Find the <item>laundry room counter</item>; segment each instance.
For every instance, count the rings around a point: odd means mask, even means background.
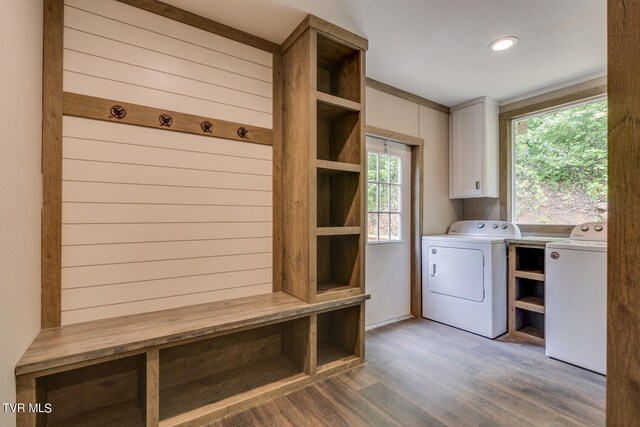
[[[522,236],[524,237],[517,238],[507,239],[507,244],[534,245],[544,247],[547,243],[552,242],[569,239],[567,237],[561,237],[539,236]]]

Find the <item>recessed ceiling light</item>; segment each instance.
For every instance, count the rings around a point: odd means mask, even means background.
[[[502,51],[510,48],[514,46],[518,42],[518,38],[514,36],[509,36],[507,37],[503,37],[492,42],[489,46],[493,51]]]

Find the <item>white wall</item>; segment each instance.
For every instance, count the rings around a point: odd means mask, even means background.
[[[449,199],[448,187],[449,171],[449,144],[448,140],[449,126],[449,115],[441,112],[372,88],[367,88],[366,95],[366,120],[369,125],[422,138],[425,142],[424,154],[423,207],[423,234],[434,234],[445,233],[452,223],[462,218],[462,201]]]
[[[0,402],[15,402],[14,366],[40,329],[40,268],[41,148],[41,87],[42,65],[42,0],[8,0],[3,2],[0,17],[0,46],[3,56],[3,63],[0,69],[0,115],[3,119],[0,128]],[[3,413],[0,407],[0,426],[14,426],[16,415]]]
[[[425,140],[424,157],[424,178],[423,182],[424,188],[423,215],[423,234],[436,234],[445,233],[450,225],[456,221],[462,219],[462,201],[449,199],[449,115],[420,105],[419,110],[419,136]]]

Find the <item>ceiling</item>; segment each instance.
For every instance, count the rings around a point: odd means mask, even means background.
[[[309,12],[368,39],[367,76],[448,106],[483,96],[489,96],[502,101],[567,82],[576,82],[604,75],[607,67],[606,46],[606,0],[259,0],[163,0],[173,5],[280,44]],[[494,39],[514,34],[520,41],[513,49],[502,52],[494,52],[487,48]]]

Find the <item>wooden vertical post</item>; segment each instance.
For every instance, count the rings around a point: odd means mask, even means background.
[[[146,426],[149,427],[159,426],[159,420],[159,349],[154,349],[147,352],[146,356],[146,379],[145,384],[146,408],[145,412]]]
[[[21,375],[16,377],[16,403],[20,403],[26,405],[38,403],[36,393],[37,393],[35,373],[30,374]],[[29,410],[25,409],[16,413],[16,423],[17,427],[32,427],[36,426],[36,413]]]
[[[423,196],[422,185],[423,153],[424,149],[423,145],[412,145],[411,152],[411,292],[410,311],[413,316],[419,318],[422,316],[422,276],[421,245],[422,223],[422,212]]]
[[[64,5],[63,0],[44,0],[43,73],[42,148],[42,187],[43,199],[41,223],[41,283],[42,287],[41,298],[41,323],[42,329],[61,325],[61,260],[62,184],[62,126],[63,104],[63,15]]]
[[[282,163],[283,155],[282,151],[283,147],[282,142],[282,110],[283,106],[282,97],[282,56],[279,52],[273,53],[273,173],[273,272],[273,291],[278,292],[282,290],[282,262],[283,254],[282,239],[283,217],[283,178]]]
[[[640,298],[640,244],[640,227],[637,222],[640,215],[640,131],[640,74],[638,70],[640,59],[640,3],[636,1],[608,0],[608,31],[609,171],[609,202],[607,340],[607,426],[636,425],[640,419],[640,310],[637,305]]]
[[[317,313],[310,314],[310,323],[308,344],[309,346],[309,375],[315,375],[317,372],[317,359],[318,337],[318,329]]]

